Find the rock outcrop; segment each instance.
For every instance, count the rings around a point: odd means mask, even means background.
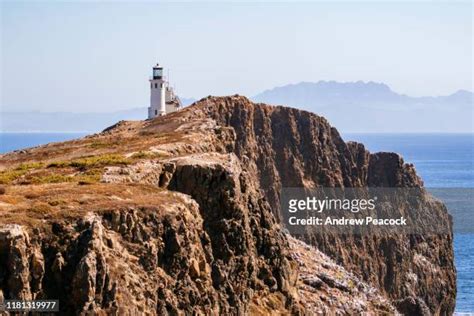
[[[181,111],[149,121],[139,122],[121,122],[101,133],[78,140],[47,145],[0,156],[0,183],[4,185],[0,200],[0,273],[1,297],[24,299],[59,298],[61,311],[66,314],[246,315],[302,314],[394,314],[445,315],[453,312],[455,293],[455,273],[453,263],[452,234],[415,235],[397,234],[372,236],[307,234],[304,239],[309,245],[288,235],[280,223],[280,192],[283,187],[423,187],[412,165],[407,165],[399,155],[388,153],[370,154],[362,144],[345,142],[326,120],[311,113],[288,108],[254,104],[242,96],[204,99]],[[449,223],[449,216],[444,206],[424,192],[420,203],[427,212]]]
[[[282,187],[380,187],[399,188],[422,187],[423,183],[416,173],[413,165],[404,163],[403,159],[395,153],[369,153],[362,144],[353,142],[345,143],[337,131],[323,118],[308,112],[285,107],[274,107],[261,104],[254,104],[242,97],[217,98],[202,99],[199,104],[204,116],[214,118],[219,125],[233,128],[236,134],[233,151],[244,162],[250,172],[257,175],[260,186],[278,218],[280,205],[279,195]],[[452,242],[452,234],[409,235],[339,236],[309,233],[308,241],[350,270],[356,273],[366,281],[376,286],[392,298],[401,310],[418,311],[422,314],[451,314],[454,309],[456,289]],[[426,192],[421,198],[423,216],[432,217],[451,226],[451,219],[444,205],[432,198]]]

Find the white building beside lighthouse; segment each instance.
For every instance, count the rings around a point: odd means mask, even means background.
[[[179,98],[175,94],[173,90],[170,86],[163,74],[163,67],[158,64],[153,67],[153,71],[152,76],[150,79],[150,106],[148,109],[148,118],[150,119],[173,112],[179,110],[182,106]]]

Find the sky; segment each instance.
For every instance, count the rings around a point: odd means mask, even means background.
[[[266,89],[303,81],[316,82],[320,80],[385,82],[396,92],[413,96],[448,95],[460,89],[473,90],[473,52],[472,1],[430,2],[381,2],[283,2],[273,3],[237,2],[233,3],[201,2],[174,3],[168,2],[5,2],[1,4],[1,111],[36,111],[103,112],[148,106],[150,69],[157,61],[170,71],[170,80],[181,97],[200,98],[209,95],[239,94],[252,96]]]

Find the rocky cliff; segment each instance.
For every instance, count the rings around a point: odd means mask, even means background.
[[[413,164],[405,164],[399,155],[392,153],[369,153],[362,144],[344,142],[337,131],[323,118],[308,112],[285,107],[272,107],[261,104],[255,105],[242,98],[217,99],[201,100],[204,115],[214,118],[220,125],[232,127],[236,134],[236,140],[232,149],[258,177],[261,186],[277,217],[279,206],[279,193],[282,187],[423,187],[423,182],[416,174]],[[310,242],[345,266],[385,292],[404,313],[449,314],[453,312],[455,293],[455,275],[453,261],[452,234],[406,235],[391,234],[383,236],[338,236],[317,234],[309,238]],[[451,220],[443,204],[424,195],[421,203],[427,207],[425,217],[431,217],[446,223]]]
[[[181,111],[151,121],[121,122],[100,133],[77,140],[38,147],[0,156],[0,210],[1,214],[0,245],[0,297],[21,299],[58,298],[64,314],[195,314],[200,315],[241,314],[353,314],[357,313],[440,315],[451,314],[454,308],[455,284],[451,234],[368,236],[307,235],[306,243],[288,235],[280,224],[279,200],[281,187],[363,187],[368,186],[421,187],[422,183],[412,166],[405,164],[398,155],[385,153],[371,154],[360,144],[344,142],[326,120],[311,113],[288,108],[253,104],[243,96],[204,99]],[[444,205],[427,196],[422,202],[428,212],[450,222]]]

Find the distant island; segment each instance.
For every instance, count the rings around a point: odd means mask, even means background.
[[[250,98],[256,102],[262,102],[275,105],[283,104],[323,115],[343,132],[418,132],[469,133],[473,132],[472,126],[473,108],[473,93],[465,90],[460,90],[450,95],[438,96],[412,97],[394,92],[388,85],[381,83],[357,81],[344,83],[333,81],[319,81],[290,84],[264,91]],[[81,131],[94,132],[100,131],[118,121],[123,120],[138,120],[145,119],[147,115],[147,110],[145,106],[122,111],[97,113],[43,112],[1,112],[0,130],[11,132],[36,131],[41,132],[59,131],[64,132],[77,132]],[[188,106],[197,100],[193,98],[181,98],[182,106]]]
[[[342,132],[403,132],[420,133],[433,132],[452,133],[473,132],[472,122],[473,112],[473,93],[465,90],[460,90],[450,95],[438,96],[412,97],[394,92],[388,85],[381,83],[359,81],[343,83],[332,81],[320,81],[316,83],[306,82],[287,85],[264,91],[251,99],[256,102],[263,102],[271,104],[284,104],[317,113],[326,117],[332,124],[337,125]]]

